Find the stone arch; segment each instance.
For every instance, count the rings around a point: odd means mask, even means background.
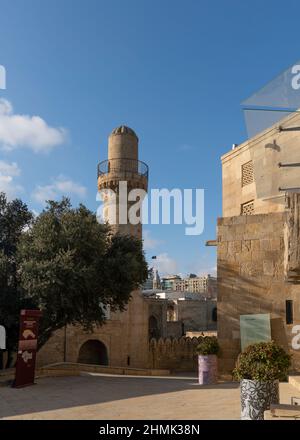
[[[102,341],[95,339],[89,339],[80,346],[78,357],[78,363],[90,364],[103,365],[109,365],[108,351],[106,345]]]
[[[167,309],[167,321],[170,322],[177,321],[177,311],[174,302],[168,302]]]

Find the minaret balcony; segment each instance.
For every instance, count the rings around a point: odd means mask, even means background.
[[[148,179],[149,170],[148,165],[141,161],[135,159],[119,158],[105,160],[99,163],[97,172],[98,174],[98,187],[101,188],[112,186],[115,187],[118,181],[127,181],[130,187],[134,187],[147,189]]]

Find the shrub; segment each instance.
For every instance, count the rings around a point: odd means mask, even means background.
[[[248,346],[239,356],[236,365],[236,367],[233,371],[233,376],[238,380],[244,379],[255,380],[263,382],[279,380],[285,380],[287,376],[288,370],[291,364],[291,356],[285,352],[283,348],[279,346],[273,341],[271,342],[261,342]]]
[[[201,339],[200,344],[198,345],[196,350],[198,355],[217,355],[219,351],[219,346],[217,338],[214,336],[203,336]]]

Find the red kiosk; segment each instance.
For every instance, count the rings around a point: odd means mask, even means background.
[[[35,367],[37,347],[39,324],[39,320],[42,314],[41,310],[21,310],[20,315],[20,327],[19,340],[16,365],[15,380],[13,386],[16,387],[21,387],[34,384],[35,371]]]

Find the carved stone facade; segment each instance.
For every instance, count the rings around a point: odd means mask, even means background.
[[[284,257],[285,253],[284,236],[286,213],[274,213],[249,216],[245,216],[222,218],[218,220],[218,336],[221,347],[221,356],[220,367],[225,372],[230,372],[234,367],[235,362],[240,350],[240,314],[271,313],[271,322],[272,338],[287,349],[291,347],[293,324],[286,325],[286,300],[292,300],[294,305],[294,322],[300,322],[299,303],[300,287],[286,282],[284,271]],[[300,367],[300,354],[294,353],[293,359],[294,365]]]

